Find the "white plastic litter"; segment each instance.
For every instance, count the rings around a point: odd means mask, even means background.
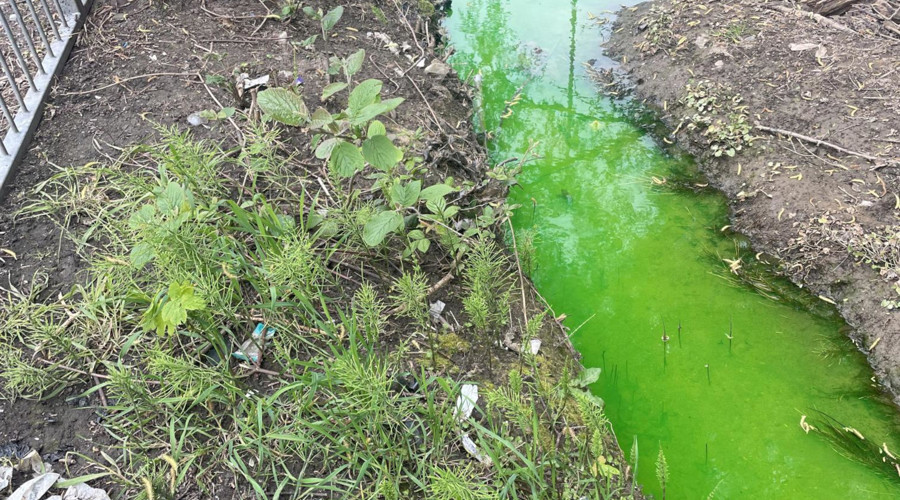
[[[47,473],[34,478],[23,484],[7,498],[10,500],[39,500],[48,491],[49,491],[58,480],[60,475],[56,473]]]
[[[485,465],[490,466],[492,462],[491,458],[485,454],[481,453],[474,441],[470,438],[468,434],[463,434],[461,438],[463,445],[466,451],[480,462]]]
[[[430,304],[430,313],[433,321],[438,321],[445,308],[446,304],[439,300],[438,300]]]
[[[270,78],[268,74],[257,78],[251,79],[243,79],[243,86],[244,90],[248,90],[254,88],[268,85]]]
[[[209,120],[200,114],[202,112],[196,112],[191,114],[187,117],[187,121],[189,125],[194,127],[208,124]]]
[[[542,344],[542,343],[541,339],[532,339],[530,342],[530,350],[532,355],[536,355],[539,351]]]
[[[478,386],[473,384],[464,384],[461,389],[461,392],[456,401],[455,417],[460,423],[470,417],[478,400]]]
[[[2,493],[10,484],[13,472],[13,467],[4,466],[0,468],[0,493]]]
[[[105,490],[91,487],[83,483],[77,485],[71,486],[67,489],[61,498],[64,500],[110,500],[109,496]]]

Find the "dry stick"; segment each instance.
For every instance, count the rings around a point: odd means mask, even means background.
[[[110,380],[112,378],[110,376],[101,374],[91,373],[78,369],[64,365],[42,358],[38,357],[37,360],[49,365],[68,371],[79,374],[92,377],[106,380]],[[146,383],[152,385],[160,385],[160,381],[146,380],[142,380]]]
[[[237,16],[225,15],[217,13],[211,10],[206,8],[206,1],[204,0],[201,4],[201,10],[213,16],[218,18],[230,20],[253,19],[268,18],[272,15],[271,12],[265,16],[261,15],[251,15]]]
[[[103,407],[108,407],[108,402],[105,395],[104,391],[102,387],[98,387],[98,393],[101,403]],[[92,377],[96,385],[99,386],[101,385],[100,378],[96,374],[92,374]]]
[[[399,91],[401,87],[398,83],[388,76],[374,60],[370,54],[368,58],[370,62],[384,77],[386,79],[396,86],[396,90],[393,92]]]
[[[458,265],[459,257],[457,257],[451,262],[450,271],[426,291],[426,297],[430,296],[442,288],[454,278],[453,273]],[[406,308],[403,306],[398,306],[387,313],[390,315],[396,315],[404,312]]]
[[[506,220],[510,229],[513,246],[513,252],[515,259],[518,272],[522,302],[522,311],[524,319],[523,328],[527,328],[529,320],[527,314],[527,304],[525,290],[525,283],[519,256],[515,231],[510,219],[508,216]],[[522,349],[524,350],[525,346],[523,344]]]
[[[762,131],[788,136],[801,140],[812,143],[817,146],[825,146],[835,150],[846,154],[863,158],[874,163],[885,161],[890,163],[894,162],[883,158],[880,158],[867,154],[852,151],[832,143],[823,140],[793,132],[781,129],[767,127],[756,123],[755,128]]]
[[[435,123],[439,129],[442,134],[447,134],[443,128],[435,112],[432,108],[428,100],[424,95],[414,80],[408,75],[406,76],[415,88],[418,94],[422,97],[423,101],[429,110],[432,116]]]
[[[547,308],[553,316],[553,320],[557,325],[559,327],[566,344],[575,361],[580,363],[581,355],[574,347],[564,325],[559,321],[559,317],[555,312],[550,304],[544,296],[534,287],[530,288],[533,292]]]
[[[394,0],[393,2],[398,14],[403,20],[409,29],[415,43],[421,54],[419,59],[410,66],[403,74],[405,76],[411,69],[417,65],[419,60],[424,60],[426,57],[426,52],[419,42],[413,26],[410,24],[408,19],[402,12],[397,1],[398,0]]]
[[[196,76],[198,73],[170,73],[165,72],[161,73],[152,73],[140,75],[119,80],[111,84],[89,90],[83,91],[68,92],[59,94],[63,96],[91,94],[102,90],[122,84],[126,82],[146,78],[152,78],[164,76],[182,76],[186,77],[191,76]]]
[[[224,108],[220,101],[215,97],[210,88],[206,83],[202,75],[199,72],[195,74],[199,79],[208,93],[215,103],[219,106],[220,110],[224,109]],[[227,117],[228,120],[238,133],[238,137],[241,142],[242,149],[246,142],[245,137],[239,126],[235,122],[232,117]]]
[[[816,13],[804,11],[799,9],[795,9],[784,6],[770,6],[771,9],[787,14],[793,15],[797,17],[805,17],[814,21],[844,32],[852,33],[856,33],[854,30],[842,24]]]

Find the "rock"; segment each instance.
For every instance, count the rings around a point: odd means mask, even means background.
[[[725,45],[721,44],[714,44],[708,49],[708,54],[712,56],[717,55],[721,55],[728,58],[733,58],[732,54],[730,53]]]
[[[425,68],[424,71],[427,74],[442,78],[446,77],[450,73],[451,69],[449,65],[438,59],[435,59],[432,63]]]
[[[715,68],[718,69],[722,69],[722,68],[724,65],[724,61],[722,60],[717,60],[714,64]]]
[[[793,43],[789,45],[790,51],[802,51],[814,49],[818,49],[819,45],[814,43]]]
[[[709,37],[705,35],[699,35],[694,42],[695,46],[696,46],[701,49],[705,48],[709,43]]]

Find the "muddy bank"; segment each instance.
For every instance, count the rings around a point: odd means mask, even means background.
[[[598,74],[613,92],[630,92],[656,110],[669,129],[661,141],[677,144],[695,154],[710,182],[729,197],[734,230],[747,234],[757,249],[778,259],[785,275],[836,307],[854,330],[851,338],[867,355],[881,383],[896,396],[900,386],[900,317],[896,311],[900,295],[900,241],[897,223],[900,206],[900,39],[891,29],[891,2],[861,3],[836,16],[824,19],[769,2],[703,2],[668,0],[642,4],[620,12],[607,48],[627,75]],[[740,274],[741,262],[730,269]]]

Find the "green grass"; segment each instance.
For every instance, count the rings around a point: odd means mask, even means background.
[[[501,249],[485,236],[454,235],[465,246],[432,245],[430,252],[443,252],[430,261],[414,254],[398,260],[406,242],[394,237],[376,249],[365,244],[361,234],[376,190],[337,184],[323,194],[320,183],[281,151],[276,133],[260,125],[247,130],[248,145],[240,152],[193,140],[185,133],[161,128],[161,144],[131,148],[116,163],[64,169],[37,187],[21,217],[49,217],[56,221],[88,264],[76,286],[61,296],[40,300],[43,280],[36,276],[29,290],[8,290],[0,300],[0,342],[12,346],[0,354],[0,394],[7,398],[43,398],[73,386],[91,387],[84,394],[106,398],[104,428],[112,443],[92,467],[130,498],[173,498],[195,488],[205,496],[236,483],[239,495],[261,498],[618,498],[626,496],[625,466],[618,461],[608,424],[596,399],[570,384],[575,365],[547,368],[545,356],[525,354],[512,363],[494,365],[492,380],[480,381],[485,395],[472,418],[457,422],[453,410],[462,382],[433,369],[419,345],[441,343],[428,315],[428,288],[447,272],[446,262],[460,262],[461,285],[453,295],[464,307],[459,334],[487,348],[513,326],[531,338],[539,336],[544,318],[536,310],[528,324],[511,324],[510,295],[518,281]],[[260,322],[277,331],[274,337],[257,341],[264,356],[260,363],[236,361],[231,355]],[[464,451],[460,436],[467,433],[492,464],[486,466]],[[409,371],[418,384],[415,391],[400,387],[395,377]],[[480,217],[480,213],[463,205],[457,217]]]

